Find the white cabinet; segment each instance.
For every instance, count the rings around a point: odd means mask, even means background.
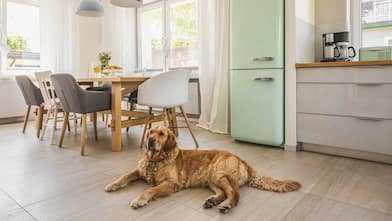
[[[200,111],[200,93],[199,80],[197,79],[192,78],[191,80],[190,78],[189,89],[189,100],[184,106],[185,111],[191,116],[189,117],[197,117],[201,114]]]
[[[298,128],[298,140],[308,143],[325,145],[329,146],[338,147],[376,153],[388,154],[392,154],[392,120],[386,120],[357,117],[348,117],[327,115],[311,114],[304,114],[300,113],[297,114]]]
[[[363,67],[333,67],[311,68],[297,68],[297,137],[299,142],[307,144],[324,145],[330,147],[344,148],[351,151],[354,150],[363,152],[390,155],[392,160],[392,66],[368,66]]]

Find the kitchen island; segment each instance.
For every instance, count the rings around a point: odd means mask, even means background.
[[[304,150],[320,152],[382,162],[392,163],[392,61],[382,61],[336,62],[321,62],[302,64],[297,64],[297,139]]]

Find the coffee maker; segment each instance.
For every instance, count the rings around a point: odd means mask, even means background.
[[[356,56],[356,52],[354,48],[350,46],[350,39],[349,32],[338,32],[334,33],[325,33],[322,35],[323,51],[323,57],[320,62],[348,61],[349,61]]]

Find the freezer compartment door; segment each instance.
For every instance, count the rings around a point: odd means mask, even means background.
[[[282,145],[284,141],[284,69],[265,69],[263,70],[244,70],[231,72],[231,128],[232,136],[238,140],[261,144],[276,146]]]
[[[231,55],[232,64],[231,69],[246,69],[269,68],[284,68],[284,0],[231,0]]]

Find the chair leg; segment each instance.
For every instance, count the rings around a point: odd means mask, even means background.
[[[149,112],[148,112],[150,116],[152,113],[152,107],[149,107]],[[152,123],[149,123],[149,127],[151,130],[152,126]]]
[[[198,149],[199,145],[191,128],[191,126],[189,122],[189,120],[187,116],[185,111],[184,110],[183,106],[180,106],[180,109],[182,113],[188,128],[191,135],[193,139],[196,146],[196,149]]]
[[[37,129],[37,138],[40,138],[40,135],[42,127],[44,114],[44,109],[41,105],[38,109],[37,120],[36,131]]]
[[[58,143],[59,148],[61,148],[63,143],[64,136],[67,125],[68,123],[69,125],[69,113],[67,112],[65,113],[64,114],[64,119],[62,128],[60,137],[59,144]]]
[[[105,113],[103,112],[101,113],[102,117],[102,122],[105,122]]]
[[[163,109],[164,118],[163,123],[165,127],[170,127],[169,119],[168,114],[168,109],[166,108]]]
[[[108,127],[109,117],[111,115],[107,114],[106,113],[105,126],[106,127]]]
[[[144,145],[145,140],[147,131],[147,129],[151,129],[151,125],[153,124],[149,123],[146,123],[144,126],[142,137],[140,144],[140,148],[142,149]],[[150,106],[149,110],[148,114],[149,113],[148,117],[147,122],[149,122],[149,118],[152,114],[152,109]]]
[[[170,118],[170,126],[172,131],[175,135],[177,137],[179,136],[179,132],[178,128],[177,119],[176,108],[169,108],[168,111]]]
[[[140,144],[140,148],[142,149],[144,145],[146,135],[148,124],[145,124],[144,127],[142,136]]]
[[[94,137],[96,141],[98,140],[97,127],[97,116],[98,118],[97,113],[93,113],[93,121],[94,133]]]
[[[69,117],[68,116],[67,127],[69,134],[71,130],[71,126],[69,121]],[[63,117],[65,118],[65,112],[63,112]],[[64,120],[65,120],[66,119],[64,119]]]
[[[54,114],[53,123],[53,127],[51,133],[50,141],[51,145],[52,145],[56,144],[54,142],[54,137],[57,126],[58,114],[58,109],[59,108],[55,107]]]
[[[82,116],[82,122],[81,139],[81,151],[80,149],[81,156],[84,156],[85,152],[86,139],[87,135],[87,116],[88,115],[84,114]]]
[[[129,110],[132,111],[134,110],[134,104],[129,104],[128,102],[128,105],[130,105]],[[126,130],[127,134],[129,131],[129,126]],[[133,117],[128,117],[128,120],[131,120],[132,118]]]
[[[42,131],[40,139],[42,141],[44,137],[46,131],[47,125],[49,121],[50,115],[51,115],[53,110],[52,107],[47,111],[47,117],[46,115],[45,122],[44,121],[43,126]]]
[[[78,125],[77,114],[75,113],[73,114],[74,118],[74,128],[75,136],[77,133],[77,129]]]
[[[25,133],[29,117],[31,109],[31,105],[28,105],[24,120],[23,128],[22,133]]]

